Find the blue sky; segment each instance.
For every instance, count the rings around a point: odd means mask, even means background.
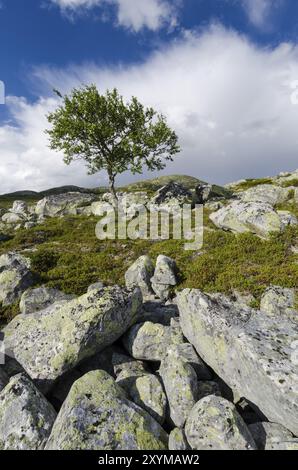
[[[46,126],[44,115],[58,104],[52,93],[53,85],[65,92],[82,83],[95,82],[102,89],[117,86],[128,99],[133,93],[146,103],[154,106],[165,113],[180,136],[183,152],[165,173],[182,172],[222,183],[243,177],[263,176],[298,167],[298,148],[296,127],[298,123],[298,109],[291,101],[292,85],[298,78],[298,2],[294,0],[19,0],[0,0],[0,80],[6,84],[7,105],[0,105],[0,193],[20,189],[37,189],[71,183],[91,186],[104,183],[105,174],[88,178],[81,164],[69,168],[62,165],[61,155],[49,151],[43,131]],[[131,175],[126,174],[119,181],[131,181]]]

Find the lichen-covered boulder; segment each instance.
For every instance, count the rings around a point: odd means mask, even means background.
[[[190,203],[192,200],[192,195],[191,191],[186,188],[181,184],[172,181],[167,184],[158,190],[152,199],[151,199],[150,203],[154,205],[159,205],[168,204],[174,201],[180,205],[186,203]]]
[[[148,412],[155,420],[161,424],[164,423],[166,415],[167,399],[164,391],[159,379],[154,375],[147,372],[142,373],[137,371],[129,376],[127,370],[126,373],[119,374],[116,381],[127,393],[128,397],[136,404]]]
[[[154,266],[150,257],[145,255],[137,259],[130,268],[126,271],[125,276],[125,281],[128,288],[136,287],[137,285],[141,289],[143,296],[147,296],[153,294],[150,281],[154,273]]]
[[[176,264],[174,260],[168,257],[163,255],[159,255],[157,259],[154,275],[151,279],[152,287],[154,291],[161,300],[166,300],[169,298],[170,288],[177,285],[177,281],[176,270],[177,272]]]
[[[169,450],[176,451],[183,451],[190,450],[190,447],[187,441],[184,430],[182,429],[176,428],[170,433],[169,438]]]
[[[185,336],[195,347],[200,356],[216,373],[219,377],[225,381],[238,396],[244,397],[257,407],[270,421],[280,423],[297,435],[298,431],[298,376],[297,372],[298,362],[298,325],[284,317],[273,318],[249,307],[228,301],[226,298],[215,298],[198,290],[187,289],[178,294],[178,305],[180,313],[180,321]]]
[[[0,367],[0,393],[2,390],[7,384],[9,380],[9,379],[5,371],[3,370],[1,364]]]
[[[57,217],[67,215],[76,215],[78,208],[92,202],[95,199],[94,195],[77,192],[62,193],[64,194],[54,195],[48,196],[38,202],[35,208],[36,215],[44,217]]]
[[[11,212],[6,212],[2,217],[2,222],[6,223],[4,224],[12,225],[21,224],[26,220],[24,216],[20,214],[16,214]]]
[[[59,290],[45,287],[39,287],[39,288],[27,290],[27,291],[23,293],[20,302],[20,310],[22,314],[28,314],[36,312],[44,309],[53,304],[57,302],[72,300],[75,296],[65,294]]]
[[[243,202],[258,202],[265,203],[269,204],[273,206],[284,203],[289,199],[291,192],[291,188],[285,188],[271,184],[262,184],[251,188],[250,188],[240,193],[239,196]]]
[[[11,379],[9,383],[0,393],[0,450],[39,450],[43,449],[49,436],[56,417],[56,412],[52,406],[25,375],[17,375]]]
[[[105,371],[94,371],[87,374],[74,383],[70,392],[59,413],[46,446],[46,450],[160,450],[167,449],[168,441],[168,436],[158,423],[145,411],[127,399],[124,391]]]
[[[142,300],[140,289],[128,290],[116,286],[90,292],[61,306],[57,310],[50,307],[46,313],[42,311],[27,315],[18,315],[4,330],[4,339],[6,347],[12,351],[16,359],[24,368],[30,377],[46,390],[59,377],[85,359],[92,356],[116,341],[134,321]]]
[[[280,213],[274,210],[272,206],[269,203],[233,201],[232,203],[213,213],[210,216],[211,221],[219,228],[237,233],[245,233],[250,232],[255,234],[262,238],[268,238],[269,234],[274,232],[277,233],[281,232],[285,229],[287,225],[295,225],[298,223],[297,219],[287,212]]]
[[[260,310],[268,315],[273,317],[286,316],[292,319],[296,319],[298,322],[298,312],[296,308],[296,294],[295,289],[285,288],[278,286],[271,286],[267,288],[261,299]]]
[[[191,410],[197,401],[198,381],[196,373],[192,366],[179,357],[176,348],[169,347],[165,356],[161,362],[161,365],[159,371],[161,378],[162,378],[169,404],[170,413],[170,417],[175,426],[182,428]]]
[[[135,359],[151,361],[161,361],[166,352],[167,348],[171,343],[171,328],[160,324],[149,322],[144,322],[146,323],[133,325],[123,338],[123,344],[128,353]]]
[[[19,299],[23,292],[33,285],[34,281],[34,277],[30,269],[30,260],[16,253],[12,252],[0,256],[0,301],[4,306],[11,305]]]
[[[292,433],[281,425],[276,423],[264,422],[257,422],[248,426],[250,431],[259,450],[268,450],[272,449],[272,445],[280,443],[280,442],[289,441],[293,439]]]
[[[186,423],[185,430],[186,437],[192,449],[197,450],[256,450],[256,445],[247,426],[232,403],[221,397],[209,395],[198,402],[191,411]]]

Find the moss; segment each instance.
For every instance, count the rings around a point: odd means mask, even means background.
[[[273,180],[269,178],[263,178],[261,179],[248,179],[244,181],[233,187],[233,190],[236,191],[242,191],[255,187],[259,185],[268,184],[274,184]]]

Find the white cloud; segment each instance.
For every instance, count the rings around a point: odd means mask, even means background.
[[[249,19],[256,27],[261,28],[268,26],[273,8],[279,7],[281,3],[280,0],[242,0],[243,5],[245,9]]]
[[[159,0],[75,0],[49,0],[53,3],[59,6],[63,12],[72,13],[92,8],[96,6],[112,6],[116,7],[117,15],[117,21],[119,25],[131,30],[137,32],[146,27],[151,30],[155,31],[166,25],[172,26],[176,24],[176,7],[177,1]]]
[[[181,40],[156,52],[143,64],[124,67],[102,68],[88,64],[63,70],[40,68],[35,72],[35,77],[44,88],[41,94],[46,97],[53,86],[65,93],[78,84],[95,82],[102,91],[115,85],[126,98],[135,95],[147,105],[152,105],[166,114],[170,124],[178,132],[183,150],[163,173],[180,173],[193,175],[210,181],[222,183],[245,177],[265,176],[298,167],[298,107],[291,104],[291,82],[298,79],[298,46],[283,43],[275,49],[260,49],[243,36],[219,26],[214,26],[199,36],[189,33]],[[95,185],[102,183],[104,176],[86,177],[84,166],[78,165],[67,167],[63,165],[61,156],[47,149],[45,136],[43,132],[46,125],[44,115],[57,101],[44,97],[34,104],[27,103],[23,100],[9,98],[8,103],[19,127],[0,127],[0,158],[1,192],[24,188],[40,189],[65,184]],[[127,174],[117,180],[122,183],[133,179]]]

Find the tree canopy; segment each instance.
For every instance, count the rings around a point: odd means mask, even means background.
[[[169,128],[165,117],[150,107],[145,107],[134,96],[127,104],[116,88],[101,95],[95,85],[90,85],[73,89],[70,95],[63,96],[55,90],[56,94],[62,98],[63,102],[54,112],[50,113],[47,117],[51,127],[45,132],[49,135],[50,143],[50,148],[64,153],[64,160],[67,165],[76,160],[81,159],[85,161],[90,175],[105,169],[108,175],[110,190],[116,199],[115,182],[116,176],[128,170],[133,174],[142,173],[144,167],[151,171],[164,169],[167,161],[172,161],[175,154],[179,152],[178,138],[175,132]]]

